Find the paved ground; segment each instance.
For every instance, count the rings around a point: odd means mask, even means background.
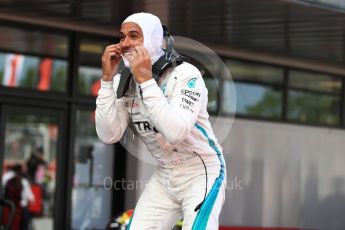
[[[36,218],[32,219],[32,222],[33,230],[52,230],[53,228],[53,223],[52,218],[42,217],[40,218]]]

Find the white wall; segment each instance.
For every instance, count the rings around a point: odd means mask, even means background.
[[[327,128],[320,128],[245,120],[236,118],[234,122],[230,133],[222,144],[228,171],[228,185],[226,200],[220,218],[221,225],[242,226],[277,226],[318,228],[337,229],[344,224],[345,191],[341,180],[345,180],[345,131]],[[151,165],[138,160],[137,165],[137,180],[147,180],[155,168]],[[339,192],[335,191],[335,184],[339,186]],[[139,196],[141,191],[137,191],[137,199]],[[225,119],[223,124],[228,125]]]
[[[334,197],[339,204],[345,204],[344,186],[340,192],[335,192],[334,184],[341,186],[341,178],[345,181],[345,172],[344,168],[345,162],[345,131],[332,129],[251,121],[236,119],[227,141],[223,143],[224,152],[228,165],[229,178],[242,180],[242,189],[234,190],[228,189],[228,195],[220,220],[223,225],[268,226],[305,227],[322,229],[326,225],[328,229],[337,229],[333,225],[344,225],[344,218],[345,210],[330,203]],[[332,217],[327,214],[333,212]],[[331,220],[338,223],[330,223]]]

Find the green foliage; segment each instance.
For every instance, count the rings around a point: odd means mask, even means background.
[[[282,106],[281,99],[281,94],[273,91],[266,91],[263,97],[259,102],[254,105],[247,106],[246,109],[250,115],[258,116],[261,117],[280,118],[282,109],[281,111]]]
[[[29,67],[26,72],[19,85],[22,87],[35,88],[36,85],[38,80],[38,74],[37,69],[33,67]]]
[[[2,69],[0,72],[0,85],[2,85],[3,84],[4,72]]]
[[[60,65],[56,71],[53,71],[53,74],[51,84],[51,89],[52,91],[65,92],[66,90],[66,83],[67,69],[65,65]]]
[[[97,135],[95,127],[94,118],[94,111],[86,111],[80,110],[78,111],[77,120],[77,134],[78,136],[82,136],[84,138],[88,137],[92,137],[97,138]]]
[[[328,124],[332,125],[339,124],[340,104],[338,97],[331,96],[308,93],[298,92],[294,91],[289,94],[288,111],[288,119],[300,121],[306,123],[315,123]]]
[[[86,77],[83,73],[79,73],[78,80],[78,93],[83,94],[89,94],[90,92],[89,87],[85,79],[86,79]]]

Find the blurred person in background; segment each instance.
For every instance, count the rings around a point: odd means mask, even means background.
[[[28,173],[29,180],[34,183],[41,184],[42,184],[44,180],[44,176],[46,168],[46,163],[44,159],[44,155],[43,148],[40,147],[35,151],[32,152],[26,164],[27,165]]]
[[[9,169],[3,176],[2,181],[4,190],[5,198],[13,202],[16,206],[15,213],[15,217],[12,224],[12,229],[15,230],[19,229],[24,230],[29,229],[30,219],[30,215],[28,209],[29,202],[34,202],[34,196],[30,187],[29,181],[24,177],[24,172],[23,168],[21,164],[16,164],[9,168]],[[8,216],[8,210],[4,210],[3,220],[5,221]]]
[[[31,184],[31,188],[34,194],[36,201],[30,204],[29,209],[32,216],[36,216],[49,215],[50,210],[50,203],[51,195],[49,189],[49,185],[51,178],[49,174],[47,162],[44,158],[44,151],[42,147],[38,147],[37,150],[32,152],[29,158],[26,163],[28,170],[28,174]]]

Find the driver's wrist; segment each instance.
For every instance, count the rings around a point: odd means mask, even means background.
[[[102,78],[101,78],[103,81],[107,81],[108,82],[113,80],[112,77],[110,77],[106,75],[102,75]]]

